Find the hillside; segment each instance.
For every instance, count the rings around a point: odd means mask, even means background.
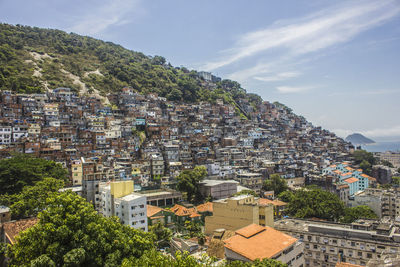
[[[357,133],[353,133],[355,134],[348,135],[345,140],[352,143],[353,144],[369,144],[374,143],[376,142],[366,137],[361,134]]]
[[[194,71],[190,71],[185,68],[174,67],[161,56],[149,56],[123,48],[122,46],[85,36],[56,30],[17,25],[0,24],[0,89],[23,93],[34,93],[58,87],[69,87],[83,94],[95,94],[104,96],[109,92],[114,92],[128,85],[141,93],[155,93],[170,100],[187,102],[208,101],[212,102],[221,97],[226,102],[238,102],[242,99],[246,99],[254,106],[260,103],[261,99],[258,95],[246,93],[239,83],[228,80],[224,80],[214,83],[205,81]]]

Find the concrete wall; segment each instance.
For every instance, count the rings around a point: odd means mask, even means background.
[[[213,202],[213,216],[209,216],[205,217],[205,234],[212,234],[215,229],[223,228],[227,230],[237,230],[250,224],[254,223],[259,225],[259,207],[254,204],[246,205],[240,205],[238,201],[228,201],[226,202]]]

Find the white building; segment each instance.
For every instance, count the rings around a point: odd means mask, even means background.
[[[101,204],[100,211],[105,217],[115,216],[119,217],[122,223],[131,227],[145,231],[148,231],[147,212],[146,204],[147,200],[146,196],[133,193],[133,181],[120,181],[118,182],[112,182],[100,187],[101,195]]]

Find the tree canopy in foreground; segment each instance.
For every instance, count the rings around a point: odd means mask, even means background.
[[[11,266],[195,266],[208,266],[213,262],[212,258],[205,258],[198,260],[186,254],[177,253],[176,258],[162,254],[156,250],[155,241],[161,238],[155,236],[154,231],[147,233],[121,224],[116,217],[106,218],[98,214],[91,204],[87,203],[83,198],[70,191],[61,193],[55,193],[46,200],[46,208],[38,214],[39,221],[36,225],[23,232],[18,236],[14,245],[8,247],[7,252]],[[286,265],[274,260],[267,259],[251,263],[235,262],[223,264],[222,266],[261,266],[282,267]]]
[[[64,181],[64,182],[68,181],[68,174],[61,164],[41,158],[37,158],[24,154],[15,154],[12,158],[0,160],[0,186],[1,190],[0,194],[12,194],[21,192],[25,186],[33,185],[37,182],[42,180],[46,177],[52,177]]]

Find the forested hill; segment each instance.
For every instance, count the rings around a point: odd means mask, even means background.
[[[104,95],[108,92],[114,92],[126,86],[130,86],[139,92],[145,93],[154,92],[170,100],[190,102],[201,101],[208,101],[212,102],[219,98],[223,98],[227,102],[238,101],[244,98],[256,105],[262,101],[258,95],[247,93],[236,81],[224,80],[213,83],[204,81],[196,71],[190,71],[185,68],[174,67],[161,56],[147,56],[142,53],[129,50],[110,42],[106,42],[89,37],[63,31],[18,25],[0,24],[0,89],[23,93],[29,93],[42,92],[47,89],[53,89],[57,87],[69,87],[82,93],[96,93]]]

